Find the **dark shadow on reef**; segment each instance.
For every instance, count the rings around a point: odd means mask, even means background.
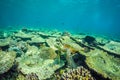
[[[101,75],[96,72],[88,67],[85,61],[86,59],[87,58],[83,55],[79,53],[77,53],[77,54],[73,56],[73,58],[75,62],[76,63],[80,66],[82,66],[89,70],[94,78],[96,79],[94,80],[111,80],[109,78],[105,78]]]

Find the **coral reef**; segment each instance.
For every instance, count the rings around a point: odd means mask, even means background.
[[[78,52],[83,49],[83,48],[79,46],[79,45],[75,43],[70,43],[68,42],[64,44],[63,47],[65,49],[69,49],[72,54],[74,54],[74,53]]]
[[[20,38],[25,41],[26,40],[32,40],[30,39],[34,36],[31,34],[27,34],[21,31],[17,32],[19,33],[14,34],[14,37],[19,38]]]
[[[46,40],[46,44],[47,43],[49,47],[54,48],[52,49],[57,50],[56,43],[57,45],[56,38],[50,38]]]
[[[2,47],[9,46],[10,42],[10,38],[5,38],[7,39],[0,39],[0,47]]]
[[[83,38],[83,43],[86,43],[91,46],[95,46],[97,43],[95,38],[91,36],[85,36],[87,37]]]
[[[65,57],[67,62],[67,66],[70,68],[76,68],[76,65],[72,57],[71,52],[69,49],[67,49]]]
[[[90,72],[88,70],[81,66],[78,67],[74,69],[68,69],[64,71],[63,71],[61,75],[59,74],[60,75],[57,74],[55,75],[57,79],[58,80],[95,80],[92,76]]]
[[[96,36],[96,41],[97,41],[99,45],[103,46],[111,41],[109,40],[111,39],[109,39],[105,37],[100,37]]]
[[[12,51],[10,52],[8,52],[0,51],[0,74],[2,74],[8,71],[14,64],[15,59],[16,57],[16,53]]]
[[[62,61],[58,63],[56,58],[55,60],[52,59],[56,57],[52,55],[55,54],[56,56],[56,53],[50,48],[48,48],[44,49],[43,54],[40,52],[39,51],[37,47],[31,47],[29,51],[24,54],[19,58],[18,57],[17,61],[19,64],[18,68],[20,71],[21,72],[26,75],[33,73],[35,73],[38,77],[40,80],[43,79],[41,80],[48,78],[50,78],[51,75],[54,74],[55,71],[61,67],[65,65],[64,64]],[[43,57],[45,54],[45,58],[44,60],[40,57]],[[51,53],[51,57],[49,56]],[[32,49],[33,48],[35,49]]]
[[[22,41],[18,41],[20,42],[16,42],[15,44],[11,44],[8,50],[9,51],[15,51],[17,56],[18,57],[19,57],[25,52],[28,50],[28,44]]]
[[[120,43],[119,42],[111,41],[110,42],[104,45],[105,46],[101,46],[103,49],[104,47],[104,49],[109,51],[120,55],[120,50],[119,46],[120,48]]]
[[[35,73],[31,73],[26,75],[26,80],[39,80],[37,75]]]
[[[62,33],[62,36],[70,36],[70,33],[65,31],[65,32]]]
[[[31,41],[30,41],[27,43],[34,44],[38,44],[46,42],[44,41],[46,40],[40,37],[41,36],[36,36],[32,38]]]
[[[120,43],[103,37],[94,36],[89,34],[71,34],[68,32],[59,32],[55,30],[53,31],[42,29],[30,30],[26,28],[22,28],[22,30],[17,30],[11,31],[7,33],[1,32],[0,37],[0,79],[5,80],[57,80],[96,80],[94,79],[101,80],[109,79],[114,80],[120,80],[119,73],[120,75]],[[55,78],[51,79],[53,75],[53,74],[57,74],[57,73],[60,74],[53,77]],[[13,69],[16,64],[16,70]],[[85,67],[80,67],[80,66],[84,66]]]
[[[120,59],[118,58],[116,58],[112,56],[107,54],[106,52],[102,51],[95,49],[97,50],[91,50],[93,51],[89,52],[90,53],[86,55],[87,57],[86,58],[86,62],[89,67],[95,71],[103,76],[103,77],[112,79],[113,80],[120,80],[120,75],[119,77],[120,71],[120,61],[119,63]]]
[[[57,56],[57,54],[54,49],[47,47],[43,47],[40,51],[40,57],[43,59],[55,59]]]

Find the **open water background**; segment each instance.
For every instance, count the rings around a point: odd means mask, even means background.
[[[10,26],[16,28],[18,27],[16,26],[34,26],[32,27],[37,26],[36,28],[41,28],[43,27],[49,29],[56,29],[64,31],[70,31],[78,33],[84,32],[82,33],[90,33],[97,34],[106,35],[114,37],[120,37],[120,0],[0,0],[0,28],[2,28]]]

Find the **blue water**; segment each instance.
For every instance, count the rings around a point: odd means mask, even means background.
[[[66,31],[81,32],[90,33],[101,34],[118,37],[120,33],[120,0],[0,0],[0,27],[3,28],[1,27],[13,26],[13,27],[21,25],[22,26],[36,26],[49,28],[58,29]]]

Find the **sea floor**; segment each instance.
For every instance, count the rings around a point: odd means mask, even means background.
[[[119,40],[114,40],[105,36],[92,35],[83,33],[74,34],[67,32],[63,32],[56,30],[35,29],[21,28],[23,29],[11,29],[7,30],[3,29],[0,30],[0,80],[120,80],[120,75],[119,77],[120,71],[120,44]]]

